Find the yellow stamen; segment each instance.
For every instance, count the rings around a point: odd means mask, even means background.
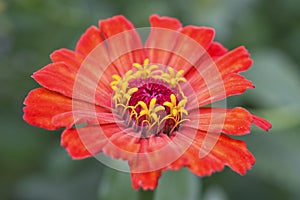
[[[171,103],[174,105],[176,105],[176,96],[173,94],[170,95]]]
[[[149,110],[152,110],[154,107],[156,103],[157,98],[156,100],[156,98],[152,98],[149,104]]]
[[[139,69],[142,69],[142,65],[138,63],[133,63],[133,67],[135,67]]]
[[[112,75],[112,79],[113,78],[118,81],[122,78],[117,74],[113,74],[115,75]]]
[[[155,73],[159,71],[160,70],[154,70],[158,68],[158,66],[156,65],[149,65],[150,62],[148,58],[144,60],[143,65],[142,65],[138,63],[133,63],[133,67],[137,68],[137,70],[135,74],[134,73],[135,77],[137,77],[148,78],[152,76]]]
[[[147,57],[144,61],[144,66],[148,66],[149,64],[149,59]]]
[[[115,74],[111,76],[113,77],[112,78],[115,80],[111,82],[110,85],[114,91],[115,89],[116,91],[116,85],[119,84],[119,83],[121,79],[121,77],[119,75]]]
[[[162,73],[160,77],[162,78],[160,79],[162,79],[168,83],[169,83],[172,88],[178,87],[180,86],[180,82],[186,82],[186,79],[183,77],[182,76],[184,72],[183,70],[179,70],[176,74],[174,69],[170,67],[167,68],[168,72],[168,73],[166,72]]]
[[[170,118],[174,119],[174,120],[176,123],[180,121],[182,117],[182,114],[188,115],[188,113],[185,109],[184,107],[187,101],[186,99],[181,100],[177,105],[176,95],[172,94],[170,96],[170,102],[167,102],[167,101],[163,103],[164,106],[169,107],[170,111],[170,113],[166,118],[170,119]]]
[[[157,123],[158,123],[159,119],[157,112],[161,111],[166,109],[164,107],[160,105],[156,106],[156,103],[157,99],[155,98],[153,98],[150,100],[149,107],[147,106],[145,102],[141,101],[139,101],[135,107],[140,106],[141,106],[142,109],[139,114],[138,118],[145,116],[146,118],[145,120],[149,122],[150,124]]]

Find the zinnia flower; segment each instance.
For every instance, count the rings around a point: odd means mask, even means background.
[[[84,33],[78,42],[75,51],[64,49],[54,51],[51,55],[52,63],[35,72],[32,77],[43,87],[30,91],[24,102],[24,120],[33,125],[50,130],[64,128],[61,138],[61,144],[75,160],[98,155],[102,153],[113,158],[127,160],[131,174],[133,189],[155,189],[163,170],[175,170],[185,167],[198,176],[208,176],[215,172],[223,170],[226,165],[239,174],[243,174],[255,164],[255,159],[244,142],[230,137],[228,135],[238,136],[250,133],[250,128],[253,123],[266,131],[272,127],[270,123],[240,107],[230,109],[220,106],[214,102],[222,102],[226,97],[243,93],[247,88],[254,88],[251,81],[244,78],[240,73],[247,70],[252,64],[248,51],[242,46],[230,51],[214,40],[214,29],[205,27],[187,26],[183,27],[177,19],[152,15],[150,19],[150,32],[144,43],[137,30],[123,15],[99,21],[99,27],[92,26]]]

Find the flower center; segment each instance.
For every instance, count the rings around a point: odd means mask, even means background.
[[[139,101],[144,101],[148,106],[151,100],[151,99],[156,98],[156,103],[162,105],[163,105],[164,102],[169,101],[170,101],[170,95],[174,93],[172,90],[161,84],[153,83],[147,83],[138,88],[138,90],[132,94],[131,99],[130,97],[129,105],[132,106],[136,105]]]
[[[147,58],[142,65],[135,63],[132,65],[137,69],[129,70],[122,78],[116,74],[112,76],[114,80],[111,82],[111,86],[114,91],[114,97],[113,95],[115,113],[118,114],[128,127],[133,127],[137,132],[141,132],[142,136],[146,137],[153,135],[165,134],[170,135],[179,128],[180,123],[188,119],[184,119],[188,114],[184,107],[187,103],[187,99],[181,90],[180,83],[187,81],[182,77],[183,71],[181,70],[176,73],[172,68],[161,69],[156,65],[149,65],[149,61]]]

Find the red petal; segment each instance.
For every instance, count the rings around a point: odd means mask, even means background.
[[[224,125],[223,132],[226,133],[236,135],[241,135],[245,134],[250,133],[251,123],[252,125],[252,119],[251,115],[246,109],[239,107],[238,107],[231,110],[227,110],[226,115],[225,123]]]
[[[132,64],[136,62],[141,63],[145,59],[144,55],[142,51],[143,47],[141,40],[139,36],[131,22],[127,20],[124,16],[116,16],[106,20],[99,21],[99,26],[101,31],[106,39],[106,42],[108,46],[110,59],[117,68],[120,74],[120,75],[125,74],[128,70],[132,68]]]
[[[182,25],[181,24],[179,20],[175,18],[169,17],[163,16],[165,17],[161,17],[155,14],[153,15],[151,15],[149,19],[151,26],[151,27],[166,28],[164,29],[176,30],[180,29]]]
[[[220,100],[228,96],[239,94],[243,93],[247,88],[254,88],[251,81],[247,80],[242,76],[237,74],[246,70],[251,66],[252,62],[247,51],[243,46],[231,51],[220,58],[215,62],[207,57],[201,58],[201,61],[197,68],[192,68],[184,75],[188,80],[194,91],[198,92],[199,102],[200,106]]]
[[[105,153],[105,154],[117,159],[121,158],[122,159],[127,160],[136,155],[139,148],[138,137],[131,136],[133,134],[128,134],[128,130],[120,128],[116,123],[112,123],[108,124],[103,124],[100,126],[89,126],[81,128],[75,129],[71,129],[67,130],[63,133],[61,143],[67,150],[72,157],[76,159],[83,158],[93,155],[93,156],[101,152]]]
[[[26,98],[24,102],[25,106],[23,110],[24,110],[24,115],[23,117],[25,121],[32,125],[41,127],[46,129],[53,130],[63,127],[64,126],[57,126],[52,123],[52,118],[57,115],[62,113],[67,112],[72,110],[72,101],[71,99],[54,92],[48,90],[43,88],[39,88],[31,91]]]
[[[61,145],[66,148],[70,156],[74,159],[81,159],[93,156],[101,152],[104,145],[107,143],[107,139],[101,134],[101,129],[97,126],[89,126],[91,127],[86,127],[78,129],[68,129],[63,132],[61,138]]]
[[[71,66],[69,66],[62,62],[58,63],[55,63],[49,64],[38,71],[34,73],[32,77],[41,85],[46,88],[53,91],[58,92],[68,97],[72,97],[73,87],[73,86],[77,71]]]
[[[81,159],[93,156],[91,154],[84,145],[81,140],[76,130],[77,129],[67,129],[62,133],[61,144],[64,148],[65,147],[69,154],[73,159]]]
[[[255,158],[247,148],[245,142],[239,140],[233,139],[225,135],[221,134],[218,141],[212,150],[212,156],[216,157],[218,159],[223,163],[231,168],[231,169],[240,174],[245,174],[247,170],[247,169],[251,169],[253,164],[255,163]]]
[[[251,128],[252,122],[252,116],[245,108],[237,107],[233,109],[213,108],[200,108],[199,111],[195,111],[189,112],[189,117],[190,121],[185,122],[184,125],[190,127],[204,131],[220,133],[221,132],[236,135],[243,135],[249,133]]]
[[[155,171],[143,173],[131,173],[131,177],[132,183],[133,188],[136,190],[140,188],[141,188],[144,190],[153,190],[157,187],[158,183],[158,179],[159,179],[162,173],[161,170],[157,170],[159,171]]]
[[[133,129],[124,127],[124,125],[120,124],[106,124],[101,126],[103,133],[107,139],[108,141],[107,145],[103,148],[103,152],[107,155],[108,155],[116,159],[120,158],[124,160],[128,160],[132,157],[136,155],[140,147],[139,138],[140,140],[138,133],[136,133]]]
[[[48,90],[43,88],[39,88],[31,91],[26,98],[24,102],[25,105],[24,110],[24,120],[33,125],[52,130],[57,129],[62,127],[71,128],[75,124],[81,123],[92,124],[101,124],[114,122],[114,119],[111,113],[106,113],[109,112],[105,109],[82,101],[74,100],[54,92]]]
[[[216,64],[219,69],[219,70],[223,77],[224,76],[230,73],[238,73],[248,70],[252,63],[252,61],[249,56],[251,56],[250,55],[245,47],[241,46],[227,53],[222,57],[216,61]]]
[[[208,52],[209,55],[214,59],[219,58],[221,56],[225,55],[228,51],[223,45],[217,42],[213,42],[210,46],[207,52]]]
[[[212,174],[213,172],[220,171],[225,167],[223,166],[229,166],[231,169],[240,174],[246,174],[247,169],[251,169],[252,165],[255,163],[255,159],[251,153],[247,148],[245,142],[233,139],[225,135],[221,134],[220,135],[198,131],[197,135],[195,139],[189,141],[193,144],[191,146],[179,160],[181,159],[185,160],[182,163],[187,163],[187,167],[189,167],[192,172],[199,176],[207,176]],[[178,161],[173,163],[170,167],[171,169],[176,168],[183,167],[179,166],[180,162]],[[189,131],[187,128],[185,131]]]
[[[150,22],[151,27],[151,31],[145,45],[145,49],[147,57],[149,58],[151,63],[159,64],[163,65],[167,65],[173,50],[176,44],[176,40],[179,35],[179,34],[178,30],[181,28],[181,24],[177,19],[168,17],[160,17],[156,15],[152,15],[149,20]]]
[[[262,118],[255,115],[252,115],[253,119],[253,124],[254,122],[257,126],[266,131],[270,131],[268,130],[272,128],[272,124],[266,120]]]
[[[106,45],[106,43],[101,43],[87,56],[85,60],[82,64],[76,75],[76,80],[75,84],[73,88],[73,98],[80,99],[101,106],[109,108],[111,107],[112,88],[110,86],[110,82],[113,80],[112,75],[115,74],[119,74],[118,69],[113,65],[111,63]]]
[[[105,82],[107,87],[97,87],[98,82],[100,78],[96,76],[101,73],[101,68],[93,63],[88,63],[84,65],[89,67],[82,67],[80,71],[62,62],[53,63],[46,66],[34,73],[32,77],[36,80],[39,84],[48,89],[62,94],[67,97],[78,99],[95,104],[103,106],[110,107],[111,105],[111,89],[109,86],[109,82]],[[103,99],[95,98],[95,94],[99,94]]]
[[[81,55],[75,52],[68,49],[63,49],[65,48],[54,51],[50,56],[52,61],[55,62],[62,62],[71,68],[73,68],[75,71],[79,69],[80,66],[84,59]]]
[[[226,76],[225,75],[223,82],[224,80],[224,84],[227,98],[229,96],[230,96],[243,93],[246,89],[250,88],[254,88],[253,84],[252,86],[252,81],[245,79],[246,78],[238,74],[230,74]]]
[[[204,27],[186,26],[179,32],[182,33],[178,36],[177,40],[176,45],[173,51],[172,50],[173,54],[169,63],[169,67],[170,66],[176,69],[177,71],[182,69],[186,71],[192,66],[190,65],[196,65],[196,64],[203,55],[207,52],[206,49],[208,48],[212,41],[214,36],[214,31],[213,29]]]
[[[84,57],[80,54],[67,49],[62,49],[55,51],[51,54],[51,58],[54,64],[50,64],[38,71],[33,76],[41,85],[51,90],[53,90],[71,98],[72,97],[94,103],[100,103],[96,100],[101,98],[109,101],[108,95],[109,97],[112,92],[109,86],[110,80],[104,79],[102,78],[101,86],[96,89],[98,80],[103,76],[107,75],[106,71],[110,71],[114,72],[116,70],[107,67],[110,62],[108,59],[107,50],[104,44],[87,57],[84,62]],[[88,37],[94,28],[90,28],[78,44],[82,44],[84,41],[88,41]],[[84,47],[79,45],[80,51],[87,51]],[[108,102],[101,102],[101,105],[110,105],[110,101]],[[97,98],[94,100],[94,91],[96,91]],[[78,82],[74,82],[76,77]],[[106,70],[103,74],[104,68]]]
[[[181,33],[196,41],[201,47],[205,49],[208,48],[213,40],[214,36],[214,29],[206,27],[201,27],[189,26],[185,26],[181,31]]]
[[[72,128],[74,125],[78,124],[97,125],[101,125],[105,124],[114,123],[116,122],[114,118],[112,113],[107,113],[108,111],[107,110],[97,106],[94,109],[94,106],[90,104],[89,108],[83,108],[83,107],[79,110],[62,113],[57,115],[52,118],[52,123],[56,126],[61,127],[65,127],[68,129]],[[83,102],[82,105],[86,105]],[[74,101],[73,104],[74,106]],[[79,109],[79,104],[78,107]]]
[[[134,27],[131,22],[127,20],[124,16],[120,15],[107,19],[99,21],[99,26],[101,31],[106,39],[113,36],[125,31],[128,31],[134,29]]]
[[[203,106],[220,100],[226,98],[226,97],[243,93],[246,89],[250,88],[254,88],[251,81],[246,79],[242,76],[238,74],[232,73],[234,74],[229,74],[223,77],[218,76],[214,76],[214,73],[210,74],[204,74],[206,75],[200,77],[196,75],[189,80],[189,82],[193,88],[195,92],[197,92],[199,107]],[[187,88],[183,88],[184,91]],[[202,78],[205,77],[205,79]]]
[[[170,137],[164,134],[157,136],[152,135],[148,138],[141,138],[139,141],[140,146],[138,152],[129,162],[130,168],[132,173],[142,173],[146,172],[159,170],[163,168],[171,163],[178,158],[184,152],[179,152],[180,150],[176,144],[172,141]]]
[[[101,33],[99,29],[97,27],[93,26],[92,26],[86,30],[86,31],[81,37],[76,46],[76,52],[77,52],[86,56],[98,45],[102,42],[103,42],[103,38],[101,37]]]

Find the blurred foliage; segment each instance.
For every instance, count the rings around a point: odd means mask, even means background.
[[[72,162],[63,148],[59,146],[60,131],[49,132],[26,124],[22,119],[22,102],[28,91],[39,86],[29,77],[33,72],[50,62],[48,55],[54,50],[64,47],[73,49],[78,39],[87,27],[93,24],[97,25],[98,20],[121,14],[125,15],[138,27],[148,26],[148,16],[153,13],[177,17],[185,24],[204,25],[216,28],[216,39],[229,48],[245,45],[252,54],[254,65],[245,75],[254,82],[257,88],[247,92],[243,95],[229,98],[228,103],[229,107],[238,105],[247,107],[257,114],[270,120],[274,127],[270,133],[266,134],[256,128],[250,136],[244,137],[257,159],[257,164],[244,178],[227,169],[210,177],[203,178],[201,182],[185,169],[178,172],[168,172],[163,175],[155,199],[195,199],[201,196],[206,200],[265,199],[280,200],[284,199],[293,200],[300,199],[300,161],[299,157],[300,125],[300,59],[299,55],[300,37],[300,0],[229,0],[225,2],[221,0],[113,0],[4,0],[0,0],[0,107],[1,111],[0,120],[1,125],[0,146],[0,199],[28,200],[93,199],[120,199],[126,197],[134,200],[138,194],[131,189],[129,175],[109,169],[93,159]]]

